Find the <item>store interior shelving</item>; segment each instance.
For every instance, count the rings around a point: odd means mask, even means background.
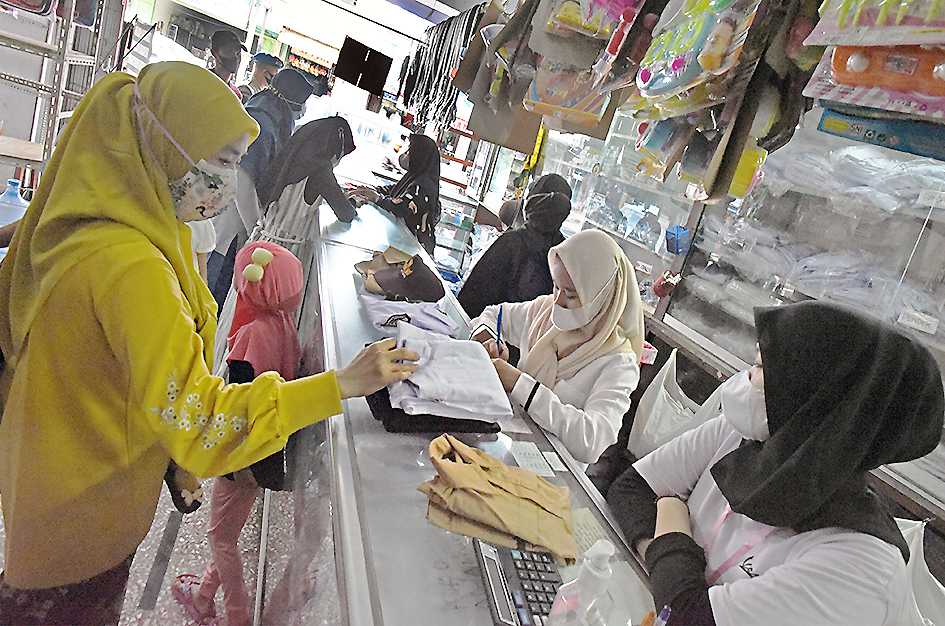
[[[106,11],[117,0],[98,0],[94,8],[94,19],[90,27],[74,21],[75,0],[61,0],[60,10],[47,16],[23,15],[8,13],[0,14],[0,48],[5,49],[4,65],[0,72],[0,82],[31,94],[36,99],[31,111],[7,111],[7,114],[34,115],[29,137],[0,136],[0,163],[40,169],[51,154],[57,135],[81,98],[101,72],[99,61],[104,50],[102,45]],[[25,33],[44,32],[43,39]]]

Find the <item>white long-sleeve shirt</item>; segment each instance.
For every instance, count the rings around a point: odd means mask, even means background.
[[[657,496],[676,496],[688,498],[693,540],[705,549],[708,572],[719,571],[718,583],[709,588],[709,599],[717,626],[912,626],[921,623],[911,598],[905,563],[899,549],[873,536],[839,528],[826,528],[800,533],[784,528],[773,528],[739,514],[729,514],[728,503],[711,474],[712,466],[741,445],[743,438],[722,415],[670,441],[633,465]]]
[[[233,239],[238,236],[244,241],[252,231],[261,214],[261,210],[254,183],[249,174],[243,168],[237,167],[237,187],[236,210],[230,209],[213,218],[213,224],[217,234],[216,247],[216,252],[225,256]]]
[[[539,425],[560,439],[570,454],[583,465],[597,462],[601,454],[616,441],[624,416],[630,407],[630,395],[636,389],[640,376],[636,355],[623,352],[609,354],[594,360],[570,378],[558,381],[552,389],[540,384],[529,407],[528,414]],[[519,347],[523,363],[530,349],[526,316],[529,303],[507,303],[503,306],[502,340]],[[510,395],[514,402],[524,407],[537,383],[533,377],[523,372]],[[472,324],[474,330],[481,325],[495,331],[500,306],[488,306]]]

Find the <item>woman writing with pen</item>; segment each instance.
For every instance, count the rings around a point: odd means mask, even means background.
[[[548,255],[550,271],[555,284],[554,293],[528,302],[489,306],[473,323],[473,336],[489,350],[500,378],[513,401],[521,406],[537,424],[558,437],[576,460],[584,465],[596,462],[605,449],[615,442],[625,414],[630,406],[630,396],[639,381],[639,357],[644,335],[642,307],[634,270],[617,244],[602,231],[585,231],[552,248]],[[521,352],[519,369],[508,363],[508,345],[517,346]]]

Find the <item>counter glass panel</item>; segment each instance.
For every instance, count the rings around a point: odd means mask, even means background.
[[[436,475],[427,455],[428,443],[438,434],[389,434],[372,415],[364,398],[346,400],[344,414],[331,419],[324,434],[314,433],[307,443],[306,463],[315,478],[293,494],[277,494],[271,514],[291,518],[295,533],[274,536],[266,597],[267,603],[280,601],[283,593],[305,605],[305,623],[394,624],[435,623],[444,626],[481,626],[492,622],[472,539],[443,531],[426,521],[426,498],[416,487]],[[303,323],[318,329],[322,339],[314,339],[305,347],[313,367],[333,368],[349,362],[365,345],[381,338],[364,311],[358,296],[360,279],[352,266],[371,257],[371,252],[393,245],[411,254],[419,252],[416,241],[400,223],[369,205],[359,211],[360,219],[350,225],[339,224],[326,206],[321,209],[320,241],[316,242],[315,261],[303,311]],[[513,441],[533,441],[541,451],[559,455],[569,469],[548,479],[569,488],[580,537],[579,545],[596,537],[608,537],[617,547],[613,593],[619,623],[637,625],[653,606],[642,571],[610,521],[605,502],[557,441],[551,440],[523,415],[498,435],[460,435],[460,439],[512,464],[510,449]],[[332,574],[322,558],[313,558],[334,551],[340,603],[323,609],[315,605],[334,584],[325,578]],[[444,305],[449,315],[467,329],[469,321],[453,297],[448,295]],[[562,571],[566,580],[576,574],[574,567]],[[288,583],[281,589],[280,572],[287,572]],[[337,622],[323,621],[335,613],[342,618]],[[421,253],[426,263],[433,263],[427,254]]]

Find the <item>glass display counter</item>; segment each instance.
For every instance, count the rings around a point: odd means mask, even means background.
[[[900,328],[929,346],[941,363],[945,362],[945,260],[941,254],[945,240],[945,214],[928,203],[929,193],[894,188],[890,170],[880,172],[875,165],[924,167],[941,175],[939,186],[945,187],[945,164],[905,157],[878,147],[828,144],[818,152],[805,151],[802,159],[793,146],[773,155],[765,170],[770,175],[744,200],[706,207],[683,270],[683,278],[668,307],[669,317],[697,331],[714,344],[748,362],[755,353],[754,308],[816,299],[840,303],[866,312]],[[874,175],[876,186],[826,181],[840,172],[809,169],[819,160],[846,169],[845,177],[865,183]],[[811,182],[814,177],[825,177],[823,184],[813,189]],[[806,169],[808,178],[796,180]]]
[[[691,223],[697,223],[690,250],[680,268],[682,281],[648,321],[649,329],[695,356],[705,369],[722,379],[752,362],[757,348],[753,309],[816,299],[847,305],[893,325],[927,345],[945,370],[945,202],[945,164],[888,150],[839,140],[802,127],[788,146],[770,155],[763,171],[763,179],[745,199],[716,205],[695,206]],[[931,454],[913,462],[881,468],[874,472],[874,485],[917,516],[937,518],[933,525],[945,531],[945,445]]]

